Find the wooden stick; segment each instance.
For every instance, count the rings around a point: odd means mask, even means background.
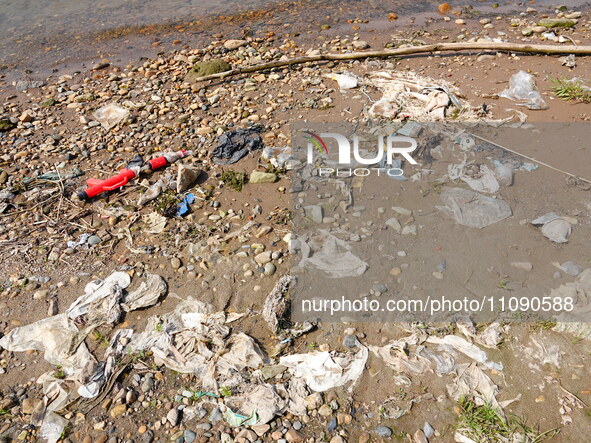
[[[347,53],[330,53],[307,56],[281,61],[270,62],[242,68],[238,68],[197,78],[193,81],[204,81],[224,78],[241,74],[266,70],[298,64],[323,61],[343,61],[370,58],[383,58],[446,51],[481,50],[527,53],[536,53],[549,55],[566,54],[591,55],[591,46],[573,46],[509,43],[483,42],[461,42],[459,43],[441,43],[385,50],[367,51]]]

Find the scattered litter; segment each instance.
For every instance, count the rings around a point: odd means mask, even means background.
[[[556,243],[566,243],[572,231],[572,227],[570,223],[556,214],[552,212],[539,217],[531,222],[534,226],[542,226],[541,230],[542,234],[550,240]]]
[[[253,415],[247,416],[235,413],[227,406],[224,413],[224,418],[229,425],[233,427],[238,427],[242,426],[249,427],[257,424],[258,420],[258,417],[255,410],[252,414]]]
[[[291,147],[264,147],[261,156],[264,160],[268,160],[275,168],[282,169],[291,170],[292,165],[289,163],[292,158],[291,151]]]
[[[262,148],[263,143],[259,134],[260,128],[256,127],[252,127],[247,129],[239,129],[227,132],[221,135],[216,146],[212,152],[213,163],[224,165],[235,163],[252,151]]]
[[[558,324],[553,330],[569,332],[580,338],[591,339],[591,327],[588,321],[591,310],[591,269],[586,269],[577,276],[574,282],[570,282],[562,285],[556,289],[552,289],[550,293],[550,297],[559,297],[563,299],[571,298],[574,309],[570,312],[565,312],[554,316]]]
[[[82,233],[79,237],[77,241],[68,241],[67,243],[67,247],[70,248],[75,249],[78,247],[86,244],[91,234],[86,233]]]
[[[163,232],[167,223],[167,218],[161,215],[156,212],[152,212],[142,216],[142,220],[146,227],[145,232],[154,234],[158,234]]]
[[[499,164],[495,166],[495,174],[499,184],[503,186],[511,186],[513,183],[513,166],[510,164]]]
[[[493,160],[493,164],[496,169],[498,169],[505,165],[511,165],[513,170],[520,170],[530,172],[535,170],[539,168],[539,165],[533,163],[520,161],[519,159],[515,158],[508,159],[503,159],[503,162],[497,160]]]
[[[159,300],[165,296],[168,288],[166,281],[160,276],[156,274],[148,274],[145,280],[140,283],[139,287],[130,293],[124,294],[123,298],[122,307],[124,311],[129,312],[156,304]]]
[[[143,206],[149,202],[157,198],[165,188],[166,186],[163,180],[160,179],[153,184],[154,185],[149,186],[147,190],[142,194],[138,200],[138,205]]]
[[[452,85],[444,81],[436,80],[410,73],[403,73],[391,71],[373,72],[369,77],[368,82],[378,88],[383,94],[382,98],[372,104],[368,114],[373,117],[382,117],[390,119],[398,118],[419,121],[426,121],[441,120],[445,118],[448,110],[452,105],[458,109],[456,120],[474,120],[478,117],[469,108],[458,99],[459,90]]]
[[[183,199],[177,206],[177,210],[175,214],[175,216],[180,217],[184,216],[190,212],[190,205],[194,203],[195,199],[195,198],[194,194],[190,193],[190,194],[186,195]]]
[[[62,439],[64,430],[68,423],[68,421],[59,415],[52,411],[46,413],[40,430],[40,437],[45,440],[49,443],[55,443]]]
[[[180,373],[191,373],[202,380],[202,387],[206,390],[217,394],[219,386],[235,387],[243,385],[247,376],[245,369],[256,369],[268,360],[254,340],[244,333],[230,334],[228,323],[240,317],[239,315],[226,315],[223,311],[215,312],[212,306],[189,297],[177,304],[175,310],[166,314],[153,316],[148,319],[144,332],[133,336],[127,348],[132,352],[152,350],[156,364],[165,366]]]
[[[114,103],[111,103],[96,110],[93,114],[94,118],[102,125],[105,130],[109,130],[115,126],[120,122],[128,118],[130,113],[130,111]]]
[[[330,74],[325,74],[325,77],[333,80],[337,81],[338,85],[340,89],[352,89],[358,87],[358,82],[357,77],[349,73],[336,74],[335,72]]]
[[[285,275],[278,280],[274,287],[265,300],[263,307],[262,315],[271,330],[279,339],[283,340],[296,338],[312,330],[316,325],[309,322],[305,322],[301,325],[297,324],[290,329],[285,329],[291,323],[288,317],[289,309],[289,302],[286,298],[292,279],[291,275]]]
[[[33,182],[49,181],[51,182],[55,181],[66,180],[79,177],[85,174],[85,172],[74,166],[70,172],[47,172],[39,175],[35,177],[28,177],[23,179],[22,182],[24,184],[29,184]]]
[[[510,78],[509,83],[509,88],[499,93],[499,96],[517,102],[516,104],[520,106],[525,106],[532,110],[539,110],[548,109],[548,107],[541,95],[536,89],[535,81],[532,75],[527,73],[524,71],[519,71]]]
[[[380,414],[384,418],[396,420],[409,413],[413,405],[426,400],[434,400],[433,394],[427,393],[410,398],[406,398],[406,395],[399,395],[389,398],[382,402],[379,408]]]
[[[573,54],[569,54],[571,55],[561,57],[557,60],[560,61],[562,66],[565,66],[571,69],[575,68],[576,66],[576,62],[575,55]]]
[[[531,339],[532,346],[523,348],[523,353],[541,366],[547,364],[551,364],[558,368],[560,368],[561,355],[560,350],[557,344],[548,347],[543,343],[539,342],[536,338],[532,336]],[[540,369],[538,365],[537,369]]]
[[[126,272],[115,272],[103,280],[95,280],[88,283],[85,288],[85,294],[74,301],[66,311],[68,318],[75,320],[80,324],[100,324],[104,323],[115,324],[119,319],[121,315],[121,310],[119,305],[123,296],[123,290],[129,286],[131,282],[131,277]]]
[[[369,265],[351,252],[351,246],[345,241],[340,239],[328,231],[320,229],[308,238],[304,237],[300,238],[301,255],[302,257],[299,265],[303,268],[311,267],[325,272],[329,278],[338,278],[356,276],[363,274]]]
[[[438,209],[461,225],[480,229],[500,221],[512,215],[511,207],[504,200],[491,198],[466,189],[458,188],[444,188],[441,192],[441,199],[445,206],[435,206]]]
[[[567,274],[571,276],[575,277],[580,274],[581,270],[581,268],[575,263],[571,261],[568,261],[561,264],[556,263],[552,263],[556,266],[561,270]]]
[[[334,358],[330,352],[316,352],[305,354],[296,354],[284,356],[280,358],[279,364],[287,367],[294,377],[303,378],[310,389],[317,392],[323,392],[330,389],[341,386],[349,382],[353,382],[348,390],[351,391],[364,369],[368,356],[368,349],[359,342],[356,344],[360,350],[354,355],[348,354],[344,356],[334,355]]]
[[[450,397],[457,401],[465,397],[473,398],[475,404],[479,406],[486,405],[490,405],[500,414],[504,417],[504,413],[496,398],[498,391],[498,386],[492,382],[492,381],[475,362],[467,364],[462,364],[458,366],[458,375],[453,384],[447,386],[448,393]]]
[[[450,347],[460,352],[479,363],[490,369],[501,371],[503,367],[502,363],[498,363],[489,361],[486,352],[482,350],[475,345],[470,343],[466,340],[458,336],[452,335],[447,335],[442,338],[432,336],[426,339],[427,343],[437,344],[444,347]]]
[[[234,427],[243,426],[251,426],[255,424],[265,424],[271,421],[277,415],[285,411],[286,405],[286,401],[279,395],[274,386],[267,384],[256,385],[253,389],[238,396],[232,396],[225,401],[226,405],[224,416],[229,425]]]
[[[492,170],[485,165],[466,165],[466,159],[462,163],[448,166],[448,175],[451,180],[460,179],[469,185],[474,191],[486,193],[496,193],[499,189],[499,184]]]

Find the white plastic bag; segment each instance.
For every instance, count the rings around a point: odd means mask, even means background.
[[[510,78],[509,83],[509,88],[503,91],[498,95],[500,96],[516,102],[520,106],[526,106],[530,109],[535,110],[549,109],[541,94],[536,89],[535,81],[532,75],[527,73],[524,71],[519,71]]]

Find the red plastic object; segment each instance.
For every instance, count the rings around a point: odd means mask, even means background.
[[[91,179],[87,180],[87,185],[89,186],[85,191],[81,191],[78,195],[81,199],[89,199],[95,197],[103,192],[117,189],[125,185],[130,180],[135,177],[136,174],[132,169],[121,169],[118,175],[105,180]]]

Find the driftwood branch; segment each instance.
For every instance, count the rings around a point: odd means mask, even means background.
[[[301,57],[288,60],[271,62],[240,68],[196,78],[192,81],[203,81],[221,79],[232,76],[299,64],[323,61],[343,61],[370,58],[384,58],[418,54],[448,51],[479,50],[543,54],[549,55],[562,54],[591,55],[591,46],[567,46],[532,44],[484,42],[461,42],[459,43],[441,43],[385,50],[367,51],[347,53],[330,53]]]

